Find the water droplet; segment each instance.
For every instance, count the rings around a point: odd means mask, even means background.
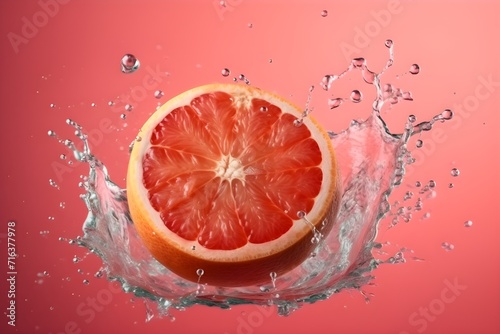
[[[365,64],[366,66],[366,60],[364,58],[360,57],[361,58],[354,58],[352,61],[352,65],[355,67],[360,68],[364,66]]]
[[[328,100],[328,105],[330,109],[334,109],[338,107],[343,103],[343,99],[341,98],[332,98]]]
[[[449,183],[448,188],[453,188],[454,186],[454,184],[453,183]]]
[[[330,89],[333,82],[338,79],[338,76],[336,75],[325,75],[322,79],[321,84],[320,82],[321,87],[325,90],[329,90]]]
[[[419,148],[423,147],[423,141],[421,140],[417,140],[416,143],[416,147]]]
[[[130,54],[126,54],[122,57],[121,62],[121,71],[124,73],[132,73],[136,71],[140,66],[140,62],[139,61],[134,55]]]
[[[389,47],[393,46],[393,41],[391,39],[387,39],[385,42],[385,46],[388,48],[391,48]]]
[[[253,28],[253,24],[252,23],[248,23],[248,28]]]
[[[457,168],[452,168],[451,171],[451,175],[455,177],[459,176],[460,172]]]
[[[84,279],[83,282],[83,284],[88,285],[90,283],[88,279]]]
[[[352,102],[357,103],[361,102],[362,98],[362,95],[360,91],[358,90],[353,90],[350,95],[350,98]]]
[[[126,114],[121,114],[120,117],[122,119],[126,119]]]
[[[66,159],[66,155],[65,154],[61,154],[60,157],[61,160],[65,160]]]
[[[49,179],[49,182],[50,186],[54,187],[55,188],[59,189],[59,187],[56,182],[52,179]]]
[[[474,223],[470,220],[466,220],[468,221],[465,221],[464,226],[467,227],[471,227],[473,224]]]
[[[453,118],[453,112],[449,109],[445,109],[440,115],[442,120],[449,120]]]
[[[240,74],[238,78],[240,80],[245,80],[245,75],[244,74]]]
[[[222,76],[226,77],[230,75],[230,70],[227,68],[223,68],[221,71]]]
[[[412,64],[410,68],[409,72],[414,75],[418,74],[420,70],[420,68],[418,64]]]
[[[108,106],[114,106],[115,103],[113,101],[109,101],[108,104]]]
[[[79,258],[75,255],[72,260],[74,264],[75,263],[78,263],[80,260],[80,258]],[[73,241],[72,239],[71,241]]]
[[[197,269],[196,272],[196,274],[200,277],[204,275],[204,270],[202,269]]]
[[[273,62],[273,59],[271,58],[269,58],[268,62],[271,63]]]
[[[97,271],[94,275],[94,277],[99,278],[103,277],[103,274],[104,276],[103,270],[101,270]]]
[[[49,215],[48,220],[53,221],[55,220],[55,217],[51,216],[50,217]]]
[[[455,247],[454,245],[447,242],[443,242],[441,245],[443,249],[445,249],[447,251],[452,251]]]
[[[52,102],[49,106],[51,107],[49,108],[55,108],[56,105],[53,103]]]
[[[303,124],[303,120],[302,118],[298,119],[300,118],[296,119],[295,118],[294,123],[293,121],[294,126],[298,127],[302,125]]]
[[[56,133],[54,131],[50,130],[48,132],[48,136],[55,137],[56,137]]]
[[[196,250],[196,246],[193,245],[191,248],[191,250]]]
[[[266,106],[261,106],[260,109],[261,112],[267,112],[268,111],[268,107]]]
[[[436,182],[434,180],[430,180],[428,184],[429,188],[433,188],[436,187]]]
[[[60,202],[59,204],[60,208],[63,208],[64,210],[65,206],[65,202]]]
[[[416,120],[416,116],[414,115],[409,115],[408,120],[410,123],[414,123]]]
[[[323,17],[327,17],[328,15],[328,11],[326,10],[322,10],[321,13],[322,18]]]
[[[124,108],[125,108],[126,111],[130,111],[129,112],[133,110],[133,106],[130,104],[126,104]]]
[[[301,210],[297,212],[297,217],[300,219],[304,218],[306,215],[307,214],[303,211]]]
[[[96,103],[92,102],[91,105],[91,107],[95,107],[96,105]]]
[[[160,90],[156,90],[154,94],[154,97],[157,99],[159,99],[164,96],[164,92]]]
[[[269,273],[272,282],[273,288],[276,288],[276,284],[277,274],[276,272],[270,272],[270,275]]]
[[[222,7],[226,7],[226,1],[222,0],[220,0],[219,3],[220,6]]]
[[[49,310],[51,310],[51,311],[55,309],[52,305],[51,307],[50,305]]]

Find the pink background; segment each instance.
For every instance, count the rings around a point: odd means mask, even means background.
[[[2,333],[299,333],[500,333],[500,267],[498,205],[500,140],[496,129],[500,120],[500,83],[498,34],[500,6],[499,1],[365,1],[361,2],[228,0],[224,11],[218,0],[182,1],[97,0],[21,1],[0,1],[0,57],[2,64],[0,99],[1,168],[0,251],[1,310],[0,329]],[[79,197],[79,175],[88,173],[86,166],[75,167],[59,175],[53,171],[65,149],[46,134],[53,129],[63,138],[73,138],[71,129],[64,124],[67,117],[76,120],[94,135],[93,151],[107,163],[113,179],[123,187],[128,156],[127,146],[158,102],[153,96],[155,88],[166,92],[160,102],[197,85],[213,82],[229,82],[233,75],[245,74],[253,85],[276,92],[303,106],[311,83],[317,86],[323,75],[342,72],[351,57],[364,56],[376,71],[382,67],[388,54],[383,41],[394,39],[396,60],[386,79],[412,92],[416,101],[401,104],[383,115],[396,132],[410,113],[425,121],[447,107],[456,110],[454,121],[435,126],[440,130],[422,134],[424,146],[416,155],[418,168],[410,168],[407,179],[391,200],[399,199],[418,180],[425,184],[430,179],[437,180],[437,197],[424,202],[424,208],[411,222],[386,231],[386,219],[377,240],[392,243],[386,250],[393,253],[402,247],[411,248],[423,262],[409,260],[406,264],[381,266],[375,273],[374,285],[363,289],[375,295],[367,305],[358,291],[347,291],[314,305],[307,305],[287,318],[254,306],[239,306],[228,311],[198,306],[183,312],[173,311],[176,320],[162,319],[146,323],[143,302],[117,290],[115,285],[93,277],[101,263],[93,254],[78,264],[72,262],[73,255],[84,256],[85,250],[57,240],[61,237],[73,238],[79,234],[87,211]],[[365,102],[355,105],[348,103],[331,112],[326,106],[326,93],[317,94],[315,116],[329,129],[340,130],[354,117],[366,117],[371,105],[371,90],[355,74],[340,83],[338,89],[361,89],[365,94]],[[15,219],[17,252],[16,327],[6,326],[7,221]],[[141,60],[141,68],[132,75],[121,74],[118,63],[125,53],[133,53]],[[160,73],[156,87],[143,88],[150,71]],[[419,63],[422,72],[415,77],[406,73],[412,63]],[[131,95],[134,111],[124,112],[124,95]],[[222,77],[219,71],[226,66],[233,72],[229,78]],[[456,245],[452,252],[441,248],[442,241]],[[98,300],[95,312],[88,306],[89,298]],[[453,166],[462,172],[456,179],[449,174]],[[51,188],[48,179],[54,179],[62,189]],[[462,226],[465,220],[473,220],[472,228]],[[460,286],[454,293],[448,286],[454,284]],[[326,18],[320,15],[324,8],[330,12]],[[114,108],[107,106],[109,100],[117,102]],[[23,26],[36,23],[34,31]],[[455,188],[447,189],[448,182],[454,182]],[[36,276],[46,270],[49,277]],[[420,219],[428,211],[430,219]],[[125,121],[118,116],[128,113]],[[427,318],[422,314],[430,308]]]

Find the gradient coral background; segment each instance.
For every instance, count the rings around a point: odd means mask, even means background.
[[[287,1],[227,0],[225,9],[217,0],[182,1],[96,0],[5,0],[0,2],[1,73],[0,80],[1,191],[0,228],[1,333],[10,333],[326,333],[500,333],[500,231],[498,218],[500,141],[497,129],[500,120],[499,21],[500,5],[498,1]],[[341,72],[353,57],[364,56],[375,70],[381,69],[388,55],[383,43],[388,37],[395,41],[395,63],[385,78],[412,92],[415,99],[383,112],[392,130],[398,133],[410,113],[425,121],[446,108],[455,109],[455,120],[436,126],[436,130],[421,135],[424,145],[415,155],[418,160],[391,201],[399,199],[417,180],[424,183],[433,178],[437,184],[437,197],[424,201],[424,210],[411,221],[388,231],[386,219],[377,240],[392,244],[384,249],[391,254],[404,246],[413,250],[405,264],[381,266],[375,273],[374,285],[362,289],[374,295],[368,304],[358,291],[344,291],[328,300],[305,306],[288,317],[278,317],[275,311],[254,306],[239,306],[229,310],[201,307],[172,312],[175,320],[154,318],[147,323],[143,302],[119,291],[116,285],[93,276],[102,263],[93,254],[75,265],[71,258],[85,256],[85,250],[57,240],[61,237],[73,238],[80,234],[86,212],[77,184],[88,169],[83,165],[58,172],[53,168],[66,163],[58,158],[67,151],[46,133],[53,129],[63,138],[72,138],[72,131],[64,122],[71,117],[93,135],[93,151],[106,162],[113,179],[123,187],[128,155],[126,147],[158,103],[194,86],[212,82],[229,82],[232,77],[221,77],[221,68],[228,67],[234,75],[245,74],[253,85],[272,90],[303,106],[310,85],[317,85],[324,74]],[[371,107],[370,88],[354,74],[339,83],[338,91],[359,88],[365,93],[365,101],[356,105],[348,103],[335,110],[327,109],[325,92],[314,101],[316,117],[332,130],[344,129],[351,118],[366,117]],[[16,221],[17,272],[16,291],[16,327],[7,326],[7,221]],[[141,60],[140,70],[128,76],[120,72],[119,61],[125,53],[133,53]],[[420,65],[421,73],[414,77],[407,73],[412,62]],[[134,107],[132,113],[122,110],[128,94]],[[164,90],[165,96],[159,101],[152,96],[156,89]],[[456,246],[449,252],[440,246],[444,241]],[[454,166],[462,173],[454,179],[449,173]],[[60,191],[48,184],[52,178],[60,185]],[[473,220],[472,228],[463,227],[465,220]],[[413,255],[426,261],[409,260]],[[148,81],[155,72],[156,83]],[[106,104],[113,99],[115,108]]]

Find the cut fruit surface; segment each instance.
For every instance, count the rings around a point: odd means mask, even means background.
[[[192,89],[170,100],[155,112],[142,128],[132,149],[127,178],[127,193],[130,211],[134,224],[146,246],[157,260],[176,274],[191,281],[223,286],[241,286],[270,281],[270,272],[280,275],[294,268],[306,259],[317,244],[311,241],[317,229],[325,236],[335,221],[340,199],[340,179],[332,145],[326,133],[310,116],[302,118],[302,111],[290,103],[271,93],[248,86],[233,84],[212,84]]]

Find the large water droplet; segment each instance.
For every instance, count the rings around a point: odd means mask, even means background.
[[[221,71],[222,76],[226,77],[230,75],[230,70],[227,68],[223,68]]]
[[[412,64],[410,68],[409,72],[414,75],[418,74],[420,70],[420,68],[418,64]]]
[[[362,101],[362,93],[358,90],[353,90],[350,95],[351,102],[358,103]]]
[[[140,66],[140,62],[139,61],[134,55],[130,54],[126,54],[122,57],[121,62],[121,71],[124,73],[132,73],[136,71]]]
[[[451,110],[447,109],[445,109],[440,115],[442,120],[449,120],[453,118],[453,112]]]

